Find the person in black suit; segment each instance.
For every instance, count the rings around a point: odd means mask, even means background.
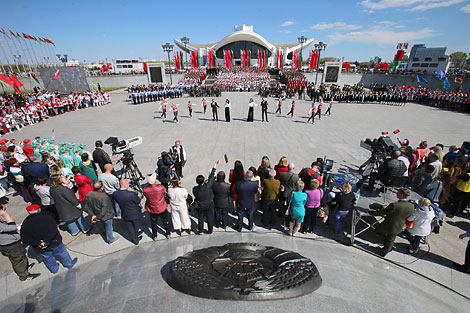
[[[104,166],[107,164],[112,164],[113,161],[115,161],[119,160],[119,158],[113,159],[111,159],[109,155],[103,148],[103,143],[100,139],[95,142],[95,149],[93,152],[93,161],[98,164],[100,168],[102,173],[106,172]],[[115,176],[117,177],[117,175],[113,169],[111,173]]]
[[[129,186],[129,181],[126,179],[120,179],[120,189],[114,192],[112,195],[115,200],[119,205],[121,209],[122,218],[124,221],[128,229],[131,241],[137,246],[142,237],[139,233],[139,221],[141,214],[141,209],[140,204],[141,200],[136,192],[128,190]]]
[[[214,194],[212,188],[214,181],[214,177],[217,165],[220,161],[216,161],[211,171],[206,183],[203,175],[197,175],[196,180],[197,186],[193,187],[194,202],[194,206],[198,214],[198,234],[202,233],[204,230],[204,220],[206,220],[208,225],[208,230],[206,233],[210,234],[213,232],[214,214]]]
[[[213,116],[213,121],[218,121],[218,113],[217,108],[219,108],[219,106],[215,100],[213,99],[212,98],[211,105]]]
[[[224,228],[225,231],[228,223],[228,212],[231,202],[231,185],[225,181],[225,174],[222,170],[217,173],[217,179],[214,183],[212,187],[214,195],[215,215],[215,226]]]
[[[248,219],[249,230],[252,231],[254,230],[253,219],[255,203],[255,196],[258,192],[258,182],[250,180],[253,178],[253,171],[248,170],[245,175],[245,179],[236,183],[235,188],[235,192],[237,195],[237,205],[235,209],[238,216],[238,222],[237,231],[241,232],[243,225],[243,218],[246,216]]]
[[[268,104],[267,99],[266,101],[263,97],[261,102],[262,116],[262,121],[263,123],[266,116],[266,122],[268,122],[268,114],[267,112],[268,108]]]

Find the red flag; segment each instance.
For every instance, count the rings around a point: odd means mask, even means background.
[[[53,78],[51,79],[57,80],[59,78],[60,70],[57,70]]]
[[[19,88],[21,87],[25,88],[24,87],[23,83],[19,80],[18,79],[15,75],[11,73],[10,76],[10,80],[13,82],[13,86],[15,86]]]
[[[12,38],[8,36],[8,35],[2,27],[1,29],[0,33],[1,32],[9,39],[10,39]]]
[[[8,77],[1,73],[0,74],[0,82],[9,86],[11,86],[13,83]]]

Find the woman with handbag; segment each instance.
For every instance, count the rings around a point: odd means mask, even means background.
[[[305,185],[300,179],[296,184],[296,190],[291,191],[288,198],[288,211],[291,217],[291,220],[289,224],[289,236],[295,236],[301,227],[302,222],[304,221],[305,211],[305,206],[307,199],[307,194],[303,192]]]
[[[404,234],[407,239],[410,243],[409,252],[410,254],[414,254],[419,251],[420,242],[423,236],[428,236],[431,232],[431,224],[435,216],[434,211],[431,206],[431,201],[426,198],[421,198],[418,202],[418,204],[415,208],[412,215],[405,221],[413,222],[413,226],[405,229]]]

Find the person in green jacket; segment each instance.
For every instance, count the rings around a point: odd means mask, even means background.
[[[376,203],[370,205],[370,210],[366,210],[366,213],[375,216],[385,216],[384,221],[380,223],[376,230],[377,231],[377,235],[383,242],[384,247],[382,248],[377,247],[379,255],[383,257],[391,251],[396,237],[403,229],[403,226],[406,219],[412,215],[414,208],[413,204],[406,200],[410,195],[410,191],[404,188],[400,188],[397,192],[398,201],[391,203],[387,206]]]

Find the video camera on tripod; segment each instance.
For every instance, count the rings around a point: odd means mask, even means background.
[[[140,185],[139,181],[144,179],[144,178],[137,165],[134,159],[134,155],[132,152],[132,148],[139,145],[143,143],[143,137],[136,137],[119,141],[117,137],[110,137],[103,143],[110,145],[112,149],[113,155],[122,154],[120,160],[123,166],[120,175],[120,179],[127,179],[130,181],[130,185],[138,192],[142,194],[142,189]]]
[[[359,167],[359,173],[362,177],[369,176],[371,171],[375,168],[377,169],[386,159],[390,155],[392,151],[399,149],[397,145],[394,143],[390,137],[386,135],[382,135],[381,137],[374,139],[367,138],[360,141],[360,146],[366,149],[371,152],[371,157],[364,163]]]

